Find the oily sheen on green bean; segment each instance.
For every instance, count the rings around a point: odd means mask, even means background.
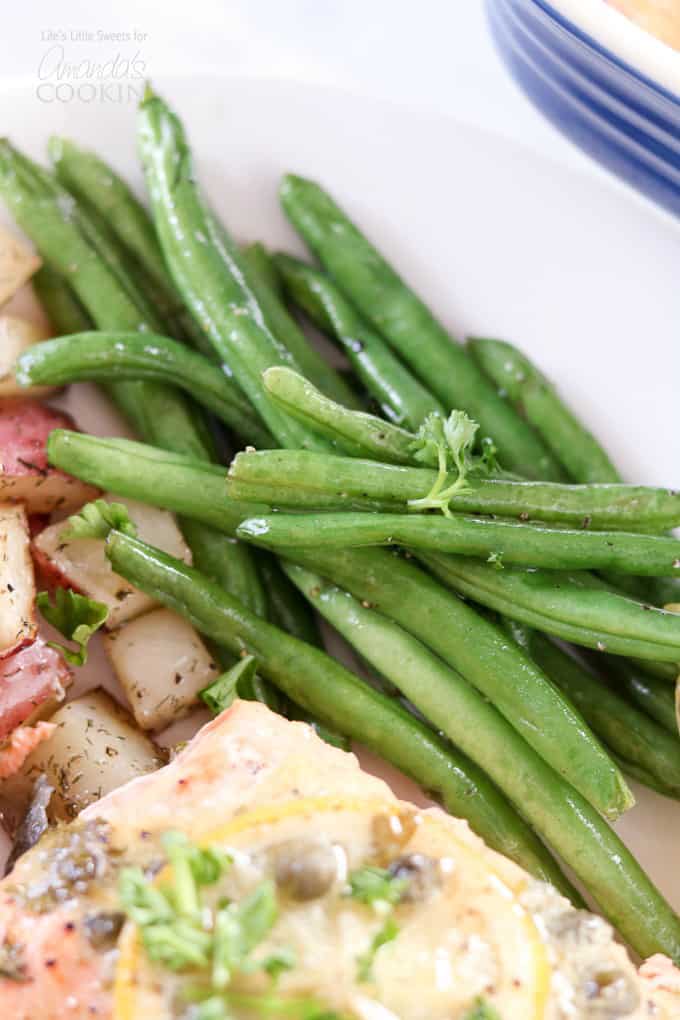
[[[534,427],[558,461],[563,465],[572,480],[579,483],[598,482],[622,482],[621,476],[600,444],[563,402],[553,385],[527,357],[513,345],[507,342],[493,339],[471,338],[467,343],[468,349],[482,370],[511,403]]]
[[[67,336],[32,346],[21,358],[17,367],[17,379],[21,385],[64,385],[75,381],[92,380],[102,382],[126,380],[152,380],[183,389],[199,403],[255,446],[274,446],[272,438],[239,388],[230,381],[220,367],[196,352],[172,339],[154,334],[99,331]]]
[[[355,457],[375,457],[387,462],[402,464],[414,463],[412,446],[416,437],[413,433],[368,413],[346,408],[330,400],[300,374],[284,366],[267,369],[263,374],[263,383],[270,396],[281,409],[333,443],[340,448],[340,452],[346,452]]]
[[[187,306],[213,345],[218,356],[230,366],[234,378],[277,441],[284,447],[297,448],[328,449],[328,444],[279,410],[263,388],[262,372],[276,364],[296,365],[290,353],[268,329],[262,309],[247,281],[246,271],[238,248],[212,213],[196,185],[191,156],[181,124],[159,97],[149,93],[141,105],[139,113],[139,144],[158,237],[172,277]]]
[[[359,310],[390,343],[418,377],[438,398],[446,409],[460,408],[480,423],[482,435],[491,436],[499,449],[502,462],[509,469],[529,477],[562,478],[561,469],[538,436],[498,394],[463,348],[452,339],[423,302],[407,285],[327,193],[315,182],[288,173],[282,180],[280,195],[284,210],[294,226],[341,289]]]
[[[312,572],[291,565],[289,574],[318,610],[364,656],[405,691],[415,704],[419,703],[436,724],[481,764],[543,837],[573,869],[605,914],[638,950],[647,937],[637,927],[646,924],[645,903],[651,892],[653,903],[660,894],[650,888],[648,878],[614,832],[583,799],[536,755],[487,702],[473,719],[468,713],[461,678],[423,645],[374,609],[370,608]]]
[[[538,568],[507,567],[501,571],[476,559],[448,554],[419,552],[418,556],[440,580],[465,596],[506,616],[568,641],[602,652],[675,664],[680,661],[680,616],[635,601],[610,589],[594,575],[580,571],[548,571]]]
[[[50,464],[106,490],[189,517],[225,534],[233,536],[236,528],[245,518],[259,515],[269,510],[266,504],[242,503],[232,500],[226,493],[225,468],[208,462],[195,460],[134,441],[117,438],[100,438],[68,430],[55,429],[50,435],[47,444],[48,459]]]
[[[374,509],[392,506],[395,512],[406,511],[410,500],[424,499],[430,493],[437,480],[437,472],[429,468],[419,468],[300,450],[241,452],[232,462],[229,472],[230,485],[236,494],[242,484],[260,488],[262,500],[276,506],[298,508],[321,506],[343,510],[351,497],[373,502]],[[662,530],[680,523],[680,492],[660,488],[626,485],[571,485],[558,483],[521,481],[470,474],[465,484],[450,501],[450,509],[455,512],[490,514],[523,520],[543,520],[599,530]],[[451,484],[457,479],[455,473],[445,483]]]
[[[92,321],[69,284],[51,265],[44,263],[32,279],[32,283],[42,307],[47,314],[50,324],[59,336],[86,331],[92,328]]]
[[[527,656],[494,625],[413,564],[380,549],[334,550],[286,549],[286,557],[325,576],[384,613],[428,645],[486,697],[537,752],[603,814],[613,818],[632,805],[631,795],[622,777],[580,715]]]
[[[450,516],[414,514],[346,513],[280,513],[244,522],[239,529],[240,536],[261,545],[284,548],[288,545],[305,547],[346,548],[380,545],[399,545],[419,549],[463,554],[490,560],[500,569],[507,563],[554,569],[599,569],[606,567],[635,574],[680,575],[680,541],[662,536],[632,534],[624,532],[593,532],[455,514]]]
[[[609,687],[592,672],[544,635],[512,621],[507,628],[508,632],[557,685],[561,688],[578,708],[594,731],[621,760],[635,765],[654,780],[657,788],[662,785],[668,795],[680,799],[680,741],[642,711],[630,703],[615,689]]]
[[[613,656],[603,656],[598,663],[605,677],[614,688],[622,691],[627,698],[677,738],[679,733],[675,710],[675,678],[665,679],[647,674],[633,661]],[[676,667],[675,673],[680,673],[680,667]]]
[[[254,254],[247,248],[241,250],[241,258],[245,268],[248,285],[262,312],[265,322],[272,334],[278,338],[290,353],[302,373],[325,394],[345,406],[359,408],[360,403],[352,389],[337,372],[313,346],[287,308],[271,278],[273,270],[262,265],[267,253],[256,250]]]
[[[328,276],[306,263],[286,254],[277,254],[274,258],[275,267],[281,275],[287,293],[291,300],[303,310],[320,330],[333,337],[341,346],[357,375],[389,421],[416,430],[430,413],[446,414],[444,407],[433,395],[392,352],[380,335],[369,325]]]
[[[107,554],[114,570],[163,604],[188,619],[198,630],[240,655],[244,650],[256,657],[260,672],[296,703],[338,731],[368,746],[438,795],[450,812],[468,819],[473,829],[498,851],[521,860],[524,866],[549,881],[565,882],[528,826],[517,816],[486,776],[476,767],[394,701],[382,695],[321,650],[295,638],[259,618],[193,568],[137,540],[112,531],[107,543]],[[659,914],[656,927],[662,928]]]

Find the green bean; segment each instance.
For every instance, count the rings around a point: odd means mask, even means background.
[[[394,512],[407,511],[409,501],[427,497],[437,480],[437,472],[431,469],[396,465],[350,457],[330,456],[310,451],[278,450],[239,453],[229,470],[230,490],[244,483],[262,488],[262,500],[278,506],[344,508],[350,499],[359,498],[375,508],[384,507]],[[450,501],[451,510],[463,513],[495,514],[508,518],[542,520],[595,529],[634,531],[654,527],[661,531],[680,522],[680,493],[658,488],[624,485],[595,485],[581,486],[556,483],[519,481],[493,477],[477,477],[473,474],[466,477],[466,484]],[[445,484],[453,483],[456,476],[452,475]]]
[[[248,248],[240,252],[245,265],[247,282],[262,311],[266,323],[270,330],[285,346],[304,375],[325,394],[342,405],[357,408],[361,406],[352,390],[333,367],[317,352],[289,312],[276,288],[271,285],[271,270],[263,270],[262,261],[268,257],[263,249],[253,254]]]
[[[324,575],[359,599],[368,602],[426,644],[494,704],[525,741],[604,815],[614,818],[631,806],[630,794],[622,778],[582,718],[540,670],[499,629],[413,564],[379,549],[344,550],[304,549],[286,549],[286,558]]]
[[[472,354],[489,376],[526,415],[567,470],[571,479],[576,482],[616,483],[621,481],[621,476],[600,444],[563,403],[552,385],[528,359],[511,344],[496,340],[474,339],[467,342]],[[680,601],[680,582],[676,579],[638,580],[632,577],[621,578],[607,572],[604,577],[615,586],[623,587],[637,600],[661,606],[674,601]]]
[[[18,221],[46,256],[48,263],[65,277],[98,328],[122,330],[152,330],[157,326],[154,318],[146,318],[135,297],[136,292],[126,275],[125,262],[114,265],[100,249],[99,233],[69,194],[55,184],[47,174],[13,149],[8,142],[0,142],[0,194],[5,196]],[[148,381],[108,384],[106,388],[138,433],[147,441],[180,454],[192,454],[202,459],[210,454],[206,431],[192,404],[183,399],[175,388]],[[219,561],[228,549],[225,542],[221,548],[213,548],[213,573],[223,581],[235,583],[239,567],[245,569],[246,553],[228,557],[226,562]],[[187,530],[188,542],[210,543],[212,535],[202,535],[198,524],[190,523]],[[157,491],[148,502],[159,506],[158,494],[164,488],[166,471],[156,466]],[[232,517],[233,528],[241,516],[231,504],[226,509],[226,518]],[[238,586],[240,591],[249,584],[249,573]]]
[[[412,445],[415,438],[414,434],[373,415],[346,408],[329,399],[301,375],[285,367],[273,367],[263,373],[263,383],[265,388],[277,405],[286,412],[355,457],[375,457],[387,462],[400,464],[413,463]]]
[[[153,277],[156,283],[172,291],[172,285],[156,237],[153,224],[147,211],[123,179],[95,153],[80,148],[69,139],[53,136],[48,142],[48,153],[58,178],[67,190],[78,198],[86,201],[105,217],[125,245]]]
[[[680,572],[680,541],[660,536],[631,534],[623,532],[592,532],[460,515],[444,516],[344,512],[340,513],[277,514],[244,522],[239,529],[239,536],[261,545],[284,548],[288,545],[304,547],[347,548],[382,545],[398,545],[439,552],[449,552],[484,558],[500,569],[506,563],[553,569],[593,569],[613,565],[628,572],[656,574]]]
[[[537,629],[586,647],[619,655],[670,662],[680,661],[680,618],[668,612],[643,605],[613,591],[591,574],[574,571],[547,571],[536,568],[507,567],[500,571],[478,560],[446,554],[419,553],[418,557],[446,584],[479,603]]]
[[[0,140],[0,192],[7,202],[19,224],[31,238],[53,268],[63,275],[98,328],[133,330],[157,328],[158,324],[148,322],[128,287],[123,285],[117,272],[102,258],[98,247],[82,231],[84,220],[82,215],[74,216],[75,202],[68,193],[58,188],[48,175],[12,148],[7,140]],[[190,411],[180,396],[155,383],[119,383],[106,387],[138,432],[148,438],[162,443],[160,432],[170,434],[182,443],[183,451],[199,456],[206,456],[205,444],[196,434]]]
[[[623,773],[640,784],[663,796],[676,799],[676,795],[671,788],[668,787],[665,782],[650,774],[646,770],[636,763],[627,761],[619,756],[614,752],[610,750],[613,759],[618,765]]]
[[[562,472],[550,453],[535,433],[497,393],[462,347],[455,343],[421,300],[404,282],[329,196],[314,182],[292,175],[285,175],[279,194],[285,211],[292,223],[342,290],[446,407],[464,409],[497,444],[503,465],[530,478],[539,477],[562,478]]]
[[[677,738],[678,728],[675,711],[675,702],[673,685],[666,680],[646,675],[639,670],[632,661],[612,656],[605,656],[603,666],[606,677],[616,689],[620,689],[628,699],[644,711],[653,719]]]
[[[244,503],[233,500],[226,494],[225,468],[205,461],[196,460],[129,440],[117,438],[100,438],[69,430],[54,429],[47,440],[47,453],[50,464],[106,490],[183,515],[232,537],[239,523],[248,517],[261,515],[269,510],[266,504]]]
[[[198,570],[240,601],[259,617],[268,618],[268,599],[254,559],[247,547],[213,528],[185,517],[182,521],[182,531],[191,549],[193,565]]]
[[[602,483],[622,481],[621,477],[604,450],[591,433],[583,426],[558,395],[554,387],[528,358],[511,344],[500,340],[473,338],[468,341],[468,349],[477,363],[500,391],[537,431],[550,450],[575,482],[583,483],[596,482]]]
[[[444,407],[411,373],[326,275],[300,260],[285,254],[277,254],[274,258],[275,267],[280,273],[289,296],[310,318],[319,329],[335,338],[346,354],[357,375],[381,409],[384,416],[395,424],[416,430],[430,413],[446,414]]]
[[[508,632],[550,678],[565,692],[606,746],[610,748],[622,759],[637,766],[659,783],[675,798],[680,798],[680,741],[656,722],[602,682],[596,675],[544,636],[522,625],[512,622],[505,628]]]
[[[63,385],[74,381],[89,380],[104,382],[123,380],[153,380],[183,389],[248,441],[259,446],[273,445],[273,440],[251,408],[249,402],[218,366],[210,362],[198,353],[169,338],[147,333],[107,332],[100,331],[77,334],[46,342],[33,347],[22,356],[18,370],[18,380],[25,385],[36,384],[37,379],[51,380],[50,385]]]
[[[631,854],[592,808],[531,749],[493,708],[481,699],[471,710],[462,679],[419,642],[374,610],[365,606],[312,573],[293,568],[289,572],[316,608],[382,672],[391,677],[427,715],[488,773],[545,840],[552,845],[597,901],[602,911],[635,947],[649,946],[649,932],[642,931],[661,906],[665,929],[669,916],[667,907]]]
[[[41,304],[53,328],[58,336],[90,329],[92,325],[91,320],[70,286],[63,277],[45,262],[38,272],[31,280]]]
[[[365,744],[440,796],[448,810],[468,819],[473,829],[498,851],[520,859],[548,881],[557,873],[535,836],[517,816],[483,774],[394,701],[377,692],[322,651],[287,634],[260,619],[194,569],[139,541],[114,532],[108,538],[107,553],[114,569],[164,605],[173,608],[203,632],[239,654],[244,651],[256,657],[260,671],[296,703],[339,731]]]
[[[180,122],[159,98],[149,94],[140,107],[139,142],[159,240],[171,274],[189,309],[212,343],[219,357],[229,364],[235,379],[278,442],[284,447],[328,449],[327,444],[275,407],[262,384],[262,372],[276,363],[296,366],[290,354],[268,329],[261,309],[248,285],[238,249],[207,207],[195,184],[191,157]]]
[[[273,256],[262,242],[256,241],[242,247],[242,254],[253,274],[257,274],[281,300],[283,293],[281,278],[274,265]]]
[[[264,551],[258,556],[257,563],[268,606],[268,618],[274,624],[300,640],[323,648],[321,637],[313,614],[295,586],[290,581],[274,557]]]

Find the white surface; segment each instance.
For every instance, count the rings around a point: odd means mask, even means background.
[[[680,231],[673,221],[654,214],[602,179],[570,170],[492,134],[449,119],[413,113],[375,101],[355,99],[340,92],[277,82],[195,79],[190,82],[158,81],[186,120],[199,161],[199,172],[219,210],[236,234],[290,247],[296,243],[278,208],[275,183],[285,168],[320,177],[436,308],[454,333],[498,334],[518,342],[559,380],[563,391],[607,444],[630,479],[680,485],[677,418],[679,289]],[[5,104],[5,129],[21,146],[38,153],[49,132],[65,132],[97,148],[139,181],[134,154],[133,111],[122,104],[103,111],[89,105],[45,107],[29,91]],[[620,831],[666,893],[680,909],[677,849],[680,839],[680,805],[641,790],[639,804],[619,825]],[[84,428],[97,427],[91,416],[81,417]]]
[[[64,58],[72,66],[84,60],[99,63],[121,57],[138,56],[152,81],[166,74],[235,74],[331,85],[459,117],[471,123],[482,124],[596,172],[595,167],[539,115],[510,80],[496,53],[486,27],[483,0],[378,0],[191,0],[167,0],[161,7],[156,0],[118,0],[114,8],[91,4],[91,0],[35,0],[13,7],[11,25],[3,39],[0,80],[22,79],[36,87],[42,60],[55,43],[45,39],[46,32],[65,33]],[[140,42],[84,41],[80,36],[84,33],[136,32],[146,37]]]

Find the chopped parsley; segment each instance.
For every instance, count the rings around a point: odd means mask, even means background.
[[[352,872],[349,876],[350,896],[363,904],[372,905],[382,903],[394,906],[400,901],[408,885],[408,879],[393,876],[389,871],[383,868],[371,866],[365,866]]]
[[[183,990],[184,1001],[190,1005],[186,1015],[193,1020],[230,1020],[233,1007],[243,1006],[262,1016],[278,1014],[300,1020],[347,1020],[313,998],[287,997],[274,994],[273,987],[281,974],[295,967],[295,955],[283,946],[265,955],[256,954],[278,918],[278,906],[274,881],[264,880],[239,902],[220,900],[213,910],[203,896],[204,887],[215,884],[231,865],[230,856],[215,848],[198,848],[179,833],[168,833],[162,838],[171,877],[159,882],[147,878],[140,868],[127,868],[122,871],[119,882],[119,894],[124,911],[137,926],[147,954],[152,961],[175,972],[184,972],[197,980]],[[233,989],[234,977],[256,972],[268,974],[272,982],[272,991],[256,994],[241,994]]]
[[[409,883],[409,879],[394,876],[384,868],[372,866],[365,866],[350,873],[349,880],[350,896],[359,902],[372,907],[385,917],[383,923],[373,938],[367,951],[357,957],[357,981],[362,982],[370,980],[376,955],[382,947],[396,938],[400,930],[392,915],[394,908],[401,900]]]
[[[74,651],[56,642],[47,642],[50,646],[60,651],[69,663],[76,666],[83,666],[87,661],[87,646],[90,638],[102,625],[108,617],[108,607],[102,603],[65,588],[56,588],[54,603],[50,601],[49,593],[44,591],[37,594],[36,603],[45,620],[58,630],[64,637],[78,645],[78,650]]]
[[[500,1016],[493,1006],[480,996],[475,1001],[471,1009],[464,1014],[462,1020],[501,1020]]]

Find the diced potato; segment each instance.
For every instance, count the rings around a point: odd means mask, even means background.
[[[10,299],[33,275],[41,266],[41,259],[26,244],[4,229],[0,227],[0,306]]]
[[[63,538],[62,533],[67,526],[65,522],[59,522],[43,530],[33,542],[34,555],[42,572],[51,583],[70,588],[106,604],[110,609],[106,626],[111,629],[155,607],[154,600],[139,591],[113,571],[105,554],[104,543],[100,540]],[[165,511],[126,499],[110,495],[105,498],[127,505],[130,517],[137,525],[139,538],[186,562],[190,562],[190,552],[177,526],[173,515]]]
[[[102,689],[89,693],[62,706],[50,720],[56,727],[49,739],[39,746],[26,763],[24,774],[30,778],[44,773],[56,792],[51,807],[57,817],[73,818],[85,807],[128,781],[159,768],[163,763],[161,755],[152,741],[135,727],[131,718]]]
[[[48,338],[48,332],[35,323],[14,316],[0,315],[0,398],[19,398],[36,397],[41,398],[54,391],[54,387],[41,386],[26,388],[19,385],[14,374],[14,366],[20,355],[30,347]]]
[[[0,740],[5,739],[19,724],[29,724],[50,715],[64,699],[66,690],[72,682],[73,674],[60,652],[48,646],[40,636],[30,644],[0,661]]]
[[[186,620],[170,610],[161,608],[139,617],[106,635],[105,648],[128,699],[133,714],[139,726],[144,729],[160,729],[181,717],[196,703],[198,692],[219,675],[216,665],[204,643],[195,630]]]
[[[37,632],[37,620],[35,610],[35,580],[30,551],[30,540],[26,512],[22,507],[4,504],[0,508],[0,660],[33,640]]]
[[[99,490],[47,465],[46,440],[54,428],[74,428],[73,420],[67,415],[34,401],[11,401],[0,405],[0,502],[24,503],[30,514],[48,513],[58,509],[71,513],[99,494]]]

